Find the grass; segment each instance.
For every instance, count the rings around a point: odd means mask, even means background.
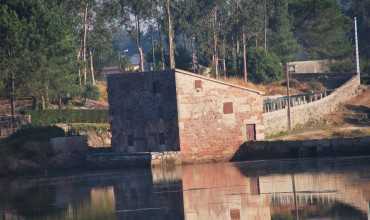
[[[108,110],[72,110],[66,109],[68,110],[55,110],[33,111],[28,111],[27,114],[30,114],[32,119],[32,124],[37,125],[52,125],[58,123],[107,123],[109,118],[108,115]]]
[[[107,102],[108,100],[107,85],[106,81],[98,81],[96,82],[96,86],[97,86],[100,93],[100,96],[99,101]]]
[[[94,131],[98,134],[100,134],[105,133],[110,131],[110,124],[106,123],[70,123],[72,124],[68,124],[69,130],[70,128],[69,133],[72,134],[79,134],[84,133],[88,131]]]
[[[332,131],[331,133],[331,137],[340,138],[352,138],[359,137],[370,136],[370,129],[353,129],[349,130],[340,130]]]

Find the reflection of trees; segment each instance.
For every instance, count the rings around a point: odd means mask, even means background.
[[[42,219],[55,220],[59,219],[70,220],[74,219],[83,220],[98,220],[102,219],[107,220],[115,220],[115,204],[113,187],[95,188],[91,189],[91,195],[85,194],[84,197],[73,192],[69,195],[60,192],[66,190],[61,187],[57,187],[54,185],[49,185],[47,186],[34,186],[22,189],[14,190],[9,194],[6,201],[2,200],[1,202],[6,204],[5,206],[9,213],[20,218],[33,219]],[[89,192],[90,189],[80,191]]]
[[[44,186],[33,186],[28,188],[17,191],[13,194],[13,193],[9,194],[8,205],[10,209],[15,211],[18,215],[30,218],[47,216],[53,214],[63,211],[53,205],[55,202],[56,191],[55,187],[51,186],[46,187]]]
[[[56,219],[73,220],[77,219],[80,220],[116,220],[115,211],[115,201],[114,196],[113,187],[94,187],[91,189],[89,189],[90,193],[90,198],[85,198],[81,201],[78,200],[75,202],[70,201],[67,207],[61,212],[55,215],[48,216],[48,220],[58,220]]]

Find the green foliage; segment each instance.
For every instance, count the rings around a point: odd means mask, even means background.
[[[270,25],[273,31],[271,43],[272,49],[281,59],[284,63],[293,59],[298,51],[298,44],[296,39],[293,34],[291,22],[288,11],[288,0],[283,0],[279,1],[275,1],[274,9],[274,15]]]
[[[35,126],[26,126],[16,132],[4,140],[0,142],[1,152],[6,152],[7,156],[12,156],[18,158],[22,158],[33,161],[41,163],[53,154],[52,150],[50,146],[49,142],[51,138],[60,137],[65,137],[65,132],[61,128],[54,126],[47,126],[43,127]]]
[[[369,39],[370,33],[370,0],[352,0],[347,2],[349,6],[346,12],[347,16],[350,18],[357,17],[358,23],[360,54],[366,60],[370,60],[370,37]]]
[[[280,60],[277,56],[277,55],[271,52],[267,53],[262,49],[258,49],[255,51],[250,51],[249,54],[248,58],[249,64],[248,68],[250,79],[255,82],[261,83],[265,83],[274,81],[281,80],[283,76],[283,68]]]
[[[336,59],[345,57],[351,55],[352,50],[350,41],[346,34],[351,30],[351,19],[345,16],[341,10],[337,0],[322,0],[313,2],[310,0],[295,0],[290,3],[290,10],[294,17],[294,22],[295,32],[298,40],[303,47],[305,52],[310,58],[319,59],[330,59],[328,58]]]
[[[85,86],[84,89],[83,94],[82,92],[82,97],[85,99],[99,100],[100,96],[100,92],[98,87],[96,86],[94,86],[90,84],[89,84]]]
[[[76,80],[76,75],[73,71],[76,66],[75,59],[76,44],[72,17],[64,16],[64,5],[61,3],[54,3],[44,0],[32,0],[28,1],[14,0],[10,1],[4,0],[0,7],[0,28],[1,32],[0,39],[0,67],[4,72],[2,80],[8,81],[13,73],[15,77],[16,86],[16,94],[24,96],[33,96],[40,100],[42,96],[50,99],[66,95],[70,92]]]
[[[43,127],[35,126],[26,126],[4,140],[0,140],[0,156],[2,164],[2,169],[0,173],[3,174],[15,173],[26,174],[26,172],[39,171],[47,167],[49,159],[55,154],[50,144],[50,139],[58,137],[65,137],[65,132],[61,128],[54,126],[47,126]]]
[[[331,63],[329,67],[330,68],[330,72],[337,73],[348,73],[355,72],[355,68],[354,63],[351,59],[344,59],[346,60],[341,60]]]
[[[192,58],[190,53],[186,48],[182,47],[178,47],[177,46],[175,55],[176,67],[177,67],[181,69],[191,69],[192,65]]]
[[[51,138],[60,137],[64,137],[65,135],[64,131],[60,128],[55,126],[46,126],[42,127],[38,126],[26,126],[18,130],[13,134],[7,138],[6,138],[4,142],[7,143],[14,142],[12,141],[17,141],[18,143],[22,143],[28,141],[47,141],[51,139]]]
[[[91,131],[95,132],[96,134],[101,135],[107,134],[110,130],[110,124],[108,123],[70,123],[72,124],[68,124],[69,128],[68,133],[68,135],[82,135],[86,134]]]
[[[88,2],[88,16],[89,29],[87,39],[87,52],[92,51],[94,67],[98,71],[105,66],[128,66],[128,59],[120,59],[126,49],[130,50],[126,55],[131,56],[137,53],[139,45],[147,53],[146,62],[151,62],[153,45],[155,49],[156,69],[160,69],[161,51],[168,53],[167,25],[166,16],[163,9],[165,1],[129,0],[115,0],[109,1],[87,0],[79,1],[71,0],[59,1],[37,0],[2,0],[0,6],[0,97],[9,95],[10,76],[15,75],[16,94],[20,96],[35,96],[38,102],[49,102],[60,98],[76,96],[85,91],[78,86],[78,69],[83,65],[82,61],[77,61],[77,53],[81,49],[83,30],[82,12]],[[259,50],[264,47],[266,30],[267,51],[276,54],[282,63],[296,59],[329,58],[343,60],[352,59],[353,37],[352,18],[357,15],[359,24],[360,54],[365,62],[370,58],[370,39],[370,21],[369,16],[370,0],[352,0],[348,1],[326,0],[319,1],[305,0],[240,0],[236,1],[208,0],[189,0],[177,1],[171,0],[171,13],[175,35],[176,61],[178,67],[188,69],[191,65],[191,52],[194,48],[199,65],[208,67],[212,65],[214,37],[217,37],[219,58],[226,60],[228,69],[234,71],[228,74],[242,75],[243,34],[245,34],[248,50]],[[273,80],[275,77],[267,77],[256,69],[256,81]],[[165,54],[164,64],[168,67],[168,54]],[[217,25],[214,24],[214,15],[217,10]],[[261,64],[254,63],[255,67],[259,65],[266,66],[266,62]],[[335,68],[345,70],[344,66]]]
[[[43,111],[30,111],[26,113],[31,115],[33,125],[52,125],[58,123],[108,123],[108,110],[45,110]]]

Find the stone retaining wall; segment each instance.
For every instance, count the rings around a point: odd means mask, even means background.
[[[52,167],[63,168],[69,168],[80,167],[84,165],[85,160],[88,149],[87,142],[87,136],[72,136],[70,137],[65,137],[51,138],[50,143],[54,153],[54,157],[52,158],[50,163]]]
[[[352,138],[330,139],[318,140],[296,141],[267,141],[244,144],[234,156],[232,161],[261,160],[274,159],[297,158],[318,157],[338,157],[361,156],[370,155],[370,137],[364,137],[362,138]]]
[[[166,166],[181,165],[182,163],[181,157],[181,153],[178,151],[171,151],[167,152],[152,152],[151,155],[151,163],[152,167],[162,166]]]
[[[358,95],[358,90],[360,83],[360,79],[356,76],[350,80],[336,90],[328,96],[315,102],[308,103],[303,105],[295,106],[291,108],[291,124],[293,128],[303,125],[309,122],[313,122],[322,120],[326,115],[333,112],[338,108],[340,104],[345,102]],[[288,130],[287,109],[284,109],[273,112],[263,113],[264,129],[265,135],[269,136],[283,132]]]

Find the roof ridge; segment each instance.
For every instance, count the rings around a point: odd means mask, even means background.
[[[211,81],[222,84],[230,86],[241,89],[256,93],[260,95],[264,95],[264,92],[254,89],[232,83],[212,78],[197,74],[185,70],[179,69],[176,68],[175,71],[176,72],[192,76],[203,79]]]

